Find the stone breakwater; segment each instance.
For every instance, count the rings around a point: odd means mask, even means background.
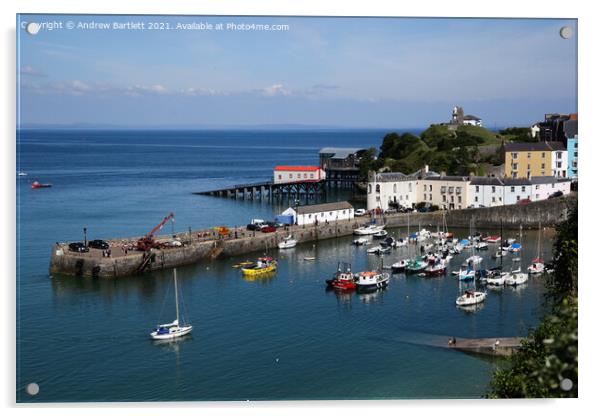
[[[148,271],[170,268],[191,264],[220,257],[227,257],[262,251],[273,248],[290,233],[301,243],[352,235],[354,229],[366,222],[367,217],[359,217],[352,220],[346,220],[315,226],[291,226],[273,233],[250,232],[242,228],[231,229],[229,236],[218,238],[195,231],[176,235],[183,242],[183,246],[155,249],[148,252],[130,251],[126,253],[120,248],[127,242],[134,243],[137,238],[109,240],[113,253],[111,257],[104,257],[101,250],[92,249],[87,253],[77,253],[69,251],[67,243],[57,243],[51,247],[49,274],[62,274],[103,278],[113,278],[137,274]],[[543,227],[552,226],[566,217],[568,203],[577,197],[571,196],[521,205],[448,211],[445,213],[447,226],[452,227],[469,227],[472,218],[477,230],[489,229],[498,230],[502,223],[505,229],[537,228],[540,222]],[[383,217],[388,227],[405,227],[409,223],[411,227],[435,227],[442,224],[443,211],[428,213],[392,214]]]

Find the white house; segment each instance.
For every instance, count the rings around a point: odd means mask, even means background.
[[[465,115],[463,118],[463,124],[466,125],[478,126],[482,126],[482,119],[476,116],[472,115]]]
[[[542,200],[546,199],[555,192],[560,191],[565,195],[570,193],[571,180],[568,178],[558,178],[549,176],[547,177],[535,177],[531,178],[532,189],[531,193],[532,195],[531,200],[534,201]]]
[[[291,215],[294,217],[296,225],[314,225],[317,223],[322,223],[353,219],[354,211],[353,207],[349,202],[343,201],[330,203],[309,205],[300,206],[296,208],[291,207],[284,211],[281,215]]]
[[[561,178],[566,178],[568,173],[568,153],[566,149],[554,149],[552,153],[552,173],[554,177]]]
[[[531,180],[524,178],[519,178],[515,179],[511,178],[505,178],[504,181],[504,205],[510,205],[515,204],[519,201],[525,199],[533,200],[532,197],[532,184]]]
[[[412,175],[406,175],[402,173],[391,172],[385,173],[378,173],[370,172],[367,187],[367,209],[370,211],[378,208],[385,210],[390,207],[413,207],[417,201],[417,192],[418,182],[417,178]]]
[[[325,179],[325,172],[320,167],[314,166],[276,166],[273,173],[274,177],[274,183],[305,182],[317,182]]]
[[[489,207],[503,205],[504,203],[504,184],[501,179],[494,177],[472,177],[469,186],[469,206],[473,206],[478,207],[482,206]]]

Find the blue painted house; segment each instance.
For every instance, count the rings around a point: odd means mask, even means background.
[[[578,174],[578,122],[577,115],[573,114],[569,120],[565,121],[563,128],[567,140],[566,145],[568,156],[568,163],[567,176],[573,180],[577,180]]]

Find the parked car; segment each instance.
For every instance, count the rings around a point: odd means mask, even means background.
[[[261,228],[261,232],[265,233],[269,233],[274,232],[276,231],[276,227],[267,225],[266,225]]]
[[[251,224],[253,223],[249,224],[248,224],[246,228],[250,231],[259,231],[261,228],[261,226],[257,224]]]
[[[385,214],[392,214],[397,212],[397,209],[395,208],[389,208],[385,210]]]
[[[74,242],[69,244],[69,250],[75,252],[81,253],[85,252],[89,252],[89,248],[85,246],[85,244],[81,242]]]
[[[561,191],[557,191],[555,192],[548,197],[548,199],[551,199],[563,196],[563,192]]]
[[[88,247],[97,249],[101,249],[104,250],[109,249],[109,245],[106,241],[97,239],[98,240],[93,240],[88,242]]]
[[[276,222],[267,222],[265,223],[267,226],[276,227],[274,228],[279,228],[283,226],[283,224]]]
[[[484,208],[486,207],[482,204],[475,203],[471,204],[468,208]]]
[[[364,209],[356,209],[354,215],[357,216],[363,216],[367,214],[367,211]]]
[[[423,213],[430,212],[432,208],[424,206],[426,207],[417,208],[419,209],[416,211]]]
[[[531,200],[527,198],[528,199],[522,199],[518,201],[517,200],[517,205],[524,205],[528,204],[532,202]]]

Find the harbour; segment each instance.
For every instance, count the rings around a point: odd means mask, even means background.
[[[30,189],[26,181],[20,182],[21,224],[19,250],[23,260],[19,280],[21,302],[18,310],[31,318],[19,321],[19,351],[24,359],[18,370],[19,384],[35,379],[42,388],[36,398],[19,392],[20,401],[93,401],[109,395],[115,400],[218,400],[307,399],[455,397],[481,397],[494,364],[475,356],[447,349],[447,339],[506,337],[524,336],[537,321],[544,287],[542,278],[534,278],[522,287],[492,288],[486,302],[474,312],[461,310],[453,302],[462,291],[457,280],[450,275],[436,279],[393,274],[388,288],[365,293],[327,291],[323,280],[331,278],[339,261],[349,261],[354,271],[372,270],[414,254],[415,247],[399,249],[385,256],[368,255],[365,248],[352,246],[352,228],[368,220],[365,216],[344,224],[333,224],[301,227],[293,233],[300,241],[294,249],[278,250],[275,245],[292,230],[250,236],[244,226],[252,218],[272,218],[290,207],[290,202],[208,197],[191,194],[203,179],[191,177],[199,169],[194,152],[208,152],[201,139],[187,139],[184,132],[168,150],[149,139],[130,136],[117,155],[109,156],[106,144],[116,133],[86,133],[87,142],[68,141],[70,134],[79,141],[82,133],[61,134],[61,140],[39,142],[40,132],[21,141],[23,162],[32,178],[43,174],[55,185],[44,194]],[[178,267],[178,284],[182,291],[182,314],[192,321],[195,331],[177,343],[162,344],[149,340],[150,323],[173,320],[173,279],[170,265],[119,279],[48,273],[48,255],[59,234],[67,241],[83,241],[82,226],[86,226],[88,240],[118,236],[139,236],[116,239],[110,258],[102,257],[102,249],[91,253],[97,261],[106,262],[143,255],[137,251],[121,252],[122,239],[134,243],[172,210],[175,214],[174,230],[168,222],[156,238],[172,239],[172,230],[183,243],[203,232],[214,232],[213,225],[232,225],[230,232],[240,229],[241,235],[224,241],[228,251],[212,259],[209,255]],[[413,233],[419,226],[435,230],[441,219],[434,213],[386,215],[388,232],[397,237],[405,236],[408,217]],[[265,254],[267,241],[267,254],[279,260],[276,274],[247,279],[233,266]],[[459,236],[468,235],[468,223],[478,210],[448,212],[449,229]],[[145,150],[158,171],[148,171],[146,165],[127,165],[110,174],[115,157],[133,160],[130,155]],[[524,268],[535,254],[536,226],[525,226]],[[287,157],[312,163],[319,145],[297,152],[286,147]],[[363,360],[333,361],[332,352],[341,351]],[[254,145],[239,152],[237,157],[256,161]],[[283,160],[282,155],[254,168],[264,172]],[[59,325],[73,328],[77,334],[59,337],[54,329]],[[162,374],[152,378],[143,376],[150,362]],[[203,173],[211,183],[224,171],[216,166],[212,172]],[[254,176],[244,169],[230,183],[244,183],[243,177]],[[513,227],[511,215],[507,233],[519,234],[519,221]],[[211,246],[213,237],[205,236],[199,245]],[[449,268],[456,270],[465,256],[459,256]],[[442,374],[464,375],[460,383]],[[133,382],[138,386],[135,395],[126,387]],[[248,244],[243,252],[238,245],[245,238]],[[37,159],[38,152],[55,156]],[[173,173],[174,160],[178,160],[180,168]],[[467,228],[451,227],[456,220]],[[484,268],[496,263],[488,257]],[[49,166],[62,166],[53,172]],[[106,165],[91,161],[106,160]],[[93,371],[95,380],[86,376]],[[373,350],[379,354],[364,355]]]

